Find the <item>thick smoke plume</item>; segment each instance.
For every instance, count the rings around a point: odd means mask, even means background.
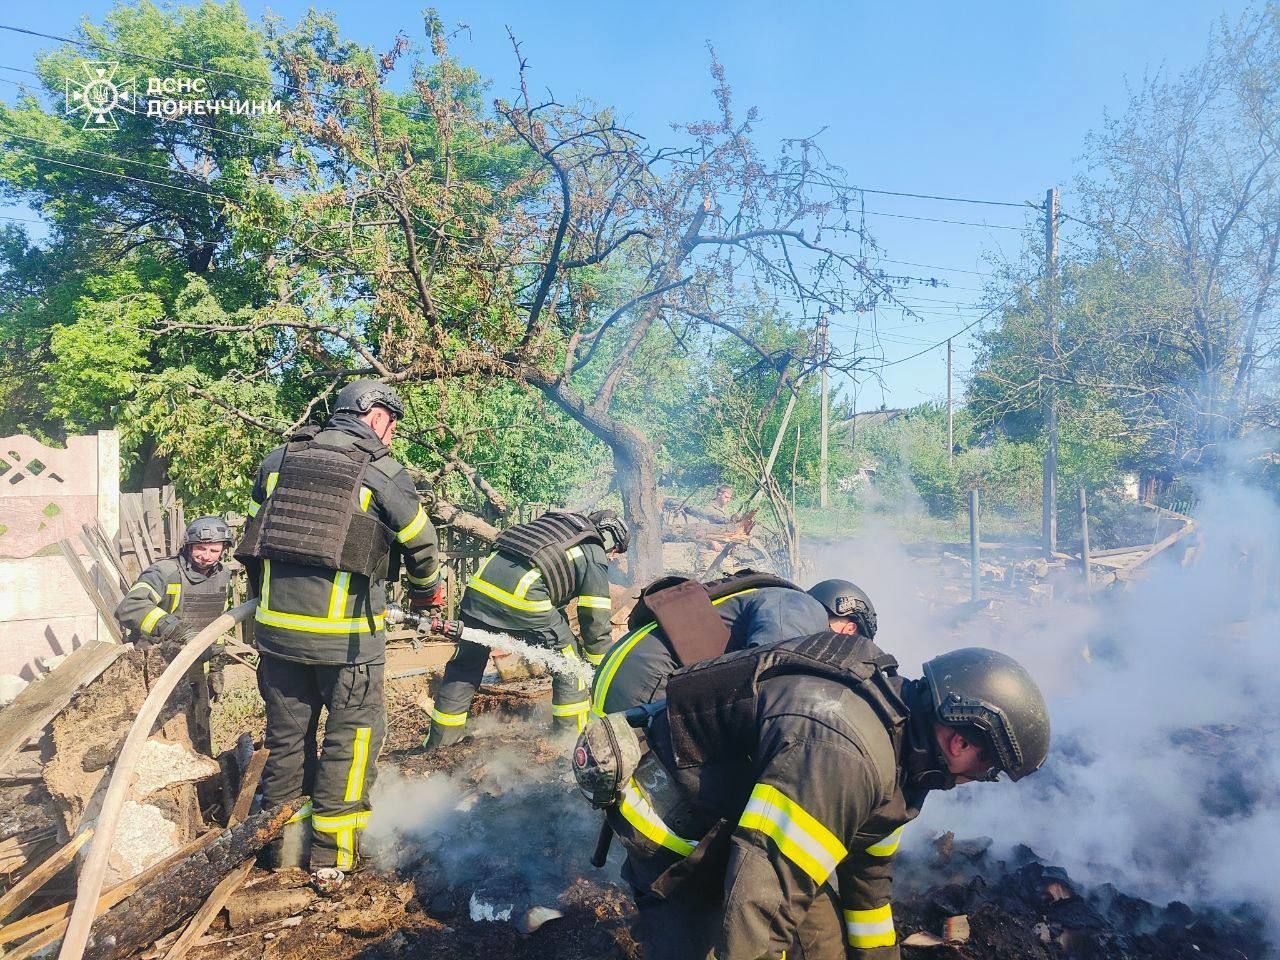
[[[1000,846],[1022,843],[1084,882],[1112,882],[1126,891],[1154,899],[1209,904],[1255,903],[1280,932],[1280,887],[1274,880],[1280,853],[1280,713],[1280,509],[1262,492],[1237,484],[1205,489],[1197,511],[1197,550],[1192,563],[1180,567],[1172,550],[1146,581],[1087,600],[1083,596],[1042,608],[1000,605],[990,614],[954,622],[954,608],[930,608],[922,597],[940,592],[920,578],[939,575],[911,560],[886,530],[831,552],[818,567],[823,576],[848,576],[866,587],[880,610],[880,644],[899,658],[904,674],[917,677],[923,660],[956,646],[981,645],[1003,650],[1024,662],[1049,697],[1055,736],[1051,756],[1042,771],[1018,784],[969,785],[931,797],[907,836],[918,846],[947,829],[961,836],[991,836]]]

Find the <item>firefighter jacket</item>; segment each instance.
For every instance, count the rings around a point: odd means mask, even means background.
[[[353,414],[338,413],[314,436],[314,442],[335,449],[360,449],[377,451],[364,470],[350,510],[383,525],[394,544],[385,568],[369,574],[281,560],[247,558],[239,552],[259,601],[255,616],[254,634],[259,649],[281,659],[310,664],[380,663],[385,657],[386,582],[396,576],[402,559],[411,597],[426,596],[435,591],[440,575],[436,534],[407,471],[380,444],[372,429]],[[267,512],[278,481],[288,444],[270,452],[259,467],[248,510],[251,519]]]
[[[550,634],[566,628],[564,613],[553,605],[538,566],[495,551],[483,560],[468,582],[460,604],[460,613],[501,632]],[[568,547],[565,552],[571,571],[570,599],[576,598],[579,629],[584,655],[593,663],[598,664],[611,642],[611,600],[609,590],[609,560],[602,546],[594,541]]]
[[[827,610],[820,603],[801,590],[778,586],[740,589],[710,601],[730,634],[725,653],[825,631],[828,626]],[[660,625],[652,621],[631,631],[609,650],[596,674],[592,695],[592,711],[600,715],[627,710],[634,706],[659,700],[664,696],[668,677],[681,666]]]
[[[177,557],[163,559],[148,567],[125,595],[116,609],[115,617],[132,640],[155,637],[159,626],[165,617],[172,615],[182,621],[183,628],[193,634],[213,622],[226,608],[229,572],[224,564],[218,563],[209,573],[201,573],[184,554]]]
[[[628,878],[641,892],[664,898],[706,899],[706,909],[720,912],[712,943],[695,946],[693,955],[738,958],[780,957],[792,945],[797,927],[825,884],[839,884],[848,953],[859,960],[887,960],[899,956],[890,902],[893,857],[904,825],[916,816],[928,788],[947,786],[937,768],[941,765],[921,684],[897,678],[894,662],[867,639],[827,633],[733,653],[680,671],[669,682],[667,708],[657,713],[649,730],[650,753],[609,818],[629,849]]]

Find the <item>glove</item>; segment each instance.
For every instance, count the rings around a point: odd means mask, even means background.
[[[173,614],[167,614],[158,621],[152,635],[154,644],[171,640],[190,639],[182,636],[185,630],[185,625],[182,620]]]
[[[443,608],[446,602],[446,586],[443,580],[440,580],[429,594],[410,595],[408,605],[411,610],[437,610]]]

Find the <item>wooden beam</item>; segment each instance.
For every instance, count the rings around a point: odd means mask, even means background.
[[[72,862],[77,852],[90,837],[93,832],[91,828],[81,832],[18,882],[0,898],[0,921],[5,918],[53,877]]]
[[[191,919],[177,940],[165,955],[163,960],[181,960],[206,932],[228,900],[244,882],[252,871],[254,860],[247,860],[220,881],[203,904]]]
[[[70,540],[63,540],[58,543],[59,549],[81,586],[89,597],[109,632],[118,644],[123,641],[123,634],[114,614],[114,608],[109,605],[84,567]]]

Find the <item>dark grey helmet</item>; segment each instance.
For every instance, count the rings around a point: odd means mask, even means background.
[[[629,529],[624,521],[615,511],[607,509],[589,513],[588,518],[601,534],[606,551],[615,549],[625,553],[629,548],[631,537]]]
[[[923,673],[930,687],[936,719],[945,725],[977,728],[990,740],[999,769],[1015,781],[1036,771],[1047,757],[1050,741],[1050,722],[1047,706],[1040,690],[1027,671],[1013,658],[993,650],[971,647],[943,654],[924,664]]]
[[[384,407],[398,420],[403,418],[405,411],[404,405],[398,393],[391,387],[376,379],[363,378],[355,380],[343,387],[337,396],[333,412],[351,412],[363,415],[376,406]]]
[[[839,579],[828,579],[809,588],[808,594],[821,603],[831,615],[849,619],[857,625],[859,634],[869,639],[874,639],[878,626],[875,608],[866,592],[850,581]]]
[[[194,520],[185,529],[183,547],[199,543],[212,543],[221,542],[230,547],[233,541],[232,532],[227,523],[221,518],[217,516],[201,516]]]

